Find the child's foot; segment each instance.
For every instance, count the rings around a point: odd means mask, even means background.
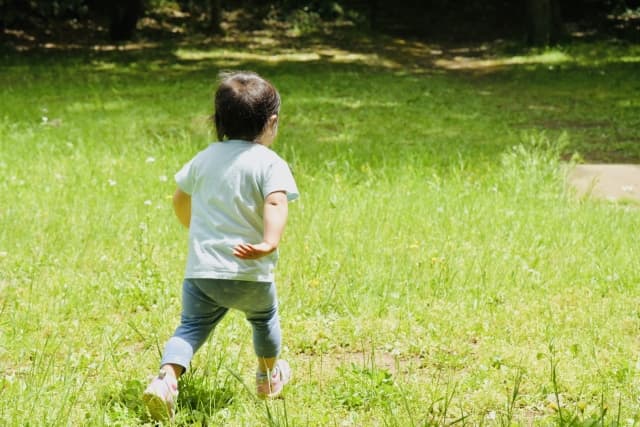
[[[167,375],[165,371],[160,371],[159,375],[152,381],[144,392],[142,398],[152,418],[157,421],[167,420],[172,418],[174,413],[175,404],[178,394],[177,379],[171,375]]]
[[[283,360],[278,360],[272,370],[270,376],[266,373],[262,373],[258,372],[256,375],[256,388],[258,397],[262,399],[273,398],[279,395],[282,391],[284,385],[288,383],[291,378],[291,369],[288,363]]]

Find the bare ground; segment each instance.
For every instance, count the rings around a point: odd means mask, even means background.
[[[615,201],[623,200],[640,202],[640,165],[626,164],[584,164],[575,166],[569,174],[568,179],[569,184],[574,188],[579,196],[584,197],[591,197]]]

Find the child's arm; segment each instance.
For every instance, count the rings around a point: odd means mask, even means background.
[[[191,196],[178,188],[175,192],[173,198],[173,203],[174,211],[177,217],[181,224],[188,228],[189,228],[191,215]]]
[[[257,244],[249,244],[245,243],[237,245],[234,249],[234,255],[243,259],[256,259],[262,257],[271,253],[277,249],[287,221],[288,213],[288,201],[286,192],[282,191],[278,191],[269,194],[265,199],[263,217],[264,228],[263,241]]]

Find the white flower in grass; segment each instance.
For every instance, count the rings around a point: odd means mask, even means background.
[[[151,200],[145,200],[144,203],[144,205],[149,206],[151,206],[152,202]]]
[[[497,414],[496,411],[491,411],[487,413],[486,418],[489,420],[495,420],[497,418]]]
[[[549,393],[546,398],[547,405],[546,406],[550,409],[556,412],[559,408],[563,408],[565,406],[563,396],[560,394],[557,395],[553,393]]]
[[[219,411],[218,412],[218,417],[225,420],[229,419],[231,416],[231,412],[229,408],[224,408]]]
[[[117,185],[117,181],[112,179],[109,179],[108,182],[111,187],[112,185],[112,187]]]
[[[161,175],[160,177],[159,175],[159,180],[162,182],[166,182],[168,181],[168,177],[165,175]]]
[[[619,276],[615,271],[613,274],[606,276],[606,280],[610,282],[618,281],[620,277]]]
[[[9,252],[4,251],[0,251],[0,258],[2,258],[7,257],[8,253]]]
[[[42,116],[41,119],[41,123],[43,124],[47,124],[48,122],[48,117],[46,116]]]
[[[150,156],[150,158],[149,156],[146,160],[146,163],[154,163],[156,159],[155,158]]]

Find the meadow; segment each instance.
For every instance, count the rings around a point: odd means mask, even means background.
[[[640,158],[640,48],[615,42],[579,42],[541,51],[494,46],[443,47],[384,38],[386,50],[340,45],[281,47],[246,39],[235,44],[175,43],[118,49],[2,52],[0,106],[0,424],[7,426],[153,426],[139,399],[148,379],[156,372],[162,346],[178,323],[186,234],[170,209],[174,173],[215,136],[208,121],[218,70],[253,69],[273,81],[283,97],[280,133],[274,149],[291,164],[302,198],[292,205],[277,272],[285,357],[294,368],[294,379],[283,398],[266,403],[255,398],[250,327],[238,312],[228,316],[194,360],[192,369],[182,380],[175,425],[286,426],[577,425],[636,425],[640,423],[640,258],[638,205],[579,199],[564,183],[570,164],[587,160],[637,162]]]

